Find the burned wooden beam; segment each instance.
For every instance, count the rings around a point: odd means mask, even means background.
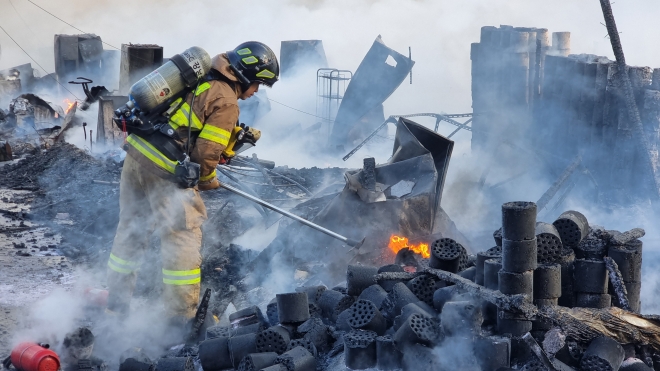
[[[660,195],[660,178],[656,177],[648,139],[645,134],[643,126],[635,99],[631,82],[627,72],[625,59],[619,35],[609,0],[600,0],[600,2],[610,40],[617,63],[617,67],[621,76],[623,84],[623,96],[634,136],[643,152],[641,158],[645,167],[645,176],[651,185],[654,192],[653,202],[657,200]]]
[[[538,317],[551,321],[560,328],[569,337],[579,342],[588,343],[598,337],[605,336],[610,337],[622,344],[647,344],[656,352],[660,351],[660,319],[632,313],[616,307],[611,307],[602,309],[584,308],[569,308],[558,306],[547,306],[540,309],[537,314]]]
[[[433,275],[442,281],[454,283],[459,288],[472,295],[494,304],[499,308],[503,310],[514,312],[522,314],[526,318],[531,319],[536,315],[537,307],[530,303],[531,298],[528,298],[524,295],[505,295],[498,291],[488,289],[456,274],[436,269],[428,268],[422,272]]]
[[[645,230],[641,228],[635,228],[628,231],[619,234],[615,234],[611,239],[611,242],[617,245],[624,245],[636,239],[643,237],[645,234]]]
[[[579,154],[569,165],[562,173],[553,184],[541,197],[537,202],[537,206],[539,210],[541,210],[546,207],[549,202],[556,194],[560,190],[563,185],[571,176],[580,165],[582,161],[581,157]]]
[[[627,297],[628,295],[621,273],[618,268],[617,263],[610,257],[604,257],[606,268],[608,272],[609,278],[610,283],[611,283],[618,300],[620,307],[628,311],[633,311],[630,307],[629,302]]]

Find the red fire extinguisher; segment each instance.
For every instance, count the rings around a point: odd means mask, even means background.
[[[104,308],[107,306],[108,299],[109,293],[107,290],[92,288],[86,288],[83,294],[86,301],[88,305],[96,306]]]
[[[58,356],[54,351],[50,350],[48,344],[40,344],[29,342],[24,342],[19,344],[12,350],[10,358],[11,362],[18,371],[57,371],[60,367],[60,360]]]

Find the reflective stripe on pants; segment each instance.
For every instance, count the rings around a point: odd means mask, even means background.
[[[162,269],[163,279],[163,283],[170,285],[184,285],[199,284],[201,281],[201,270],[198,268],[191,270],[182,270],[182,271]]]
[[[124,260],[111,253],[108,262],[108,267],[112,270],[118,273],[124,274],[128,274],[132,273],[137,270],[138,262]]]

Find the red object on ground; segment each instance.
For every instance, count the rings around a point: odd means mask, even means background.
[[[11,361],[15,368],[20,371],[57,371],[60,367],[60,361],[58,355],[54,352],[36,343],[28,342],[23,342],[14,347],[11,353]]]
[[[107,290],[92,288],[86,288],[84,291],[84,296],[87,302],[90,304],[102,307],[106,307],[107,305],[109,293]]]

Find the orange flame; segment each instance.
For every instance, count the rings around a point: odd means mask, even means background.
[[[396,235],[392,235],[389,241],[388,247],[392,252],[397,253],[402,249],[407,247],[408,248],[415,253],[422,255],[423,258],[430,258],[430,252],[429,245],[425,243],[420,243],[417,245],[409,245],[408,238]]]
[[[64,99],[64,103],[68,105],[68,106],[64,112],[68,114],[69,112],[72,108],[74,104],[74,102],[73,102],[68,99]]]

